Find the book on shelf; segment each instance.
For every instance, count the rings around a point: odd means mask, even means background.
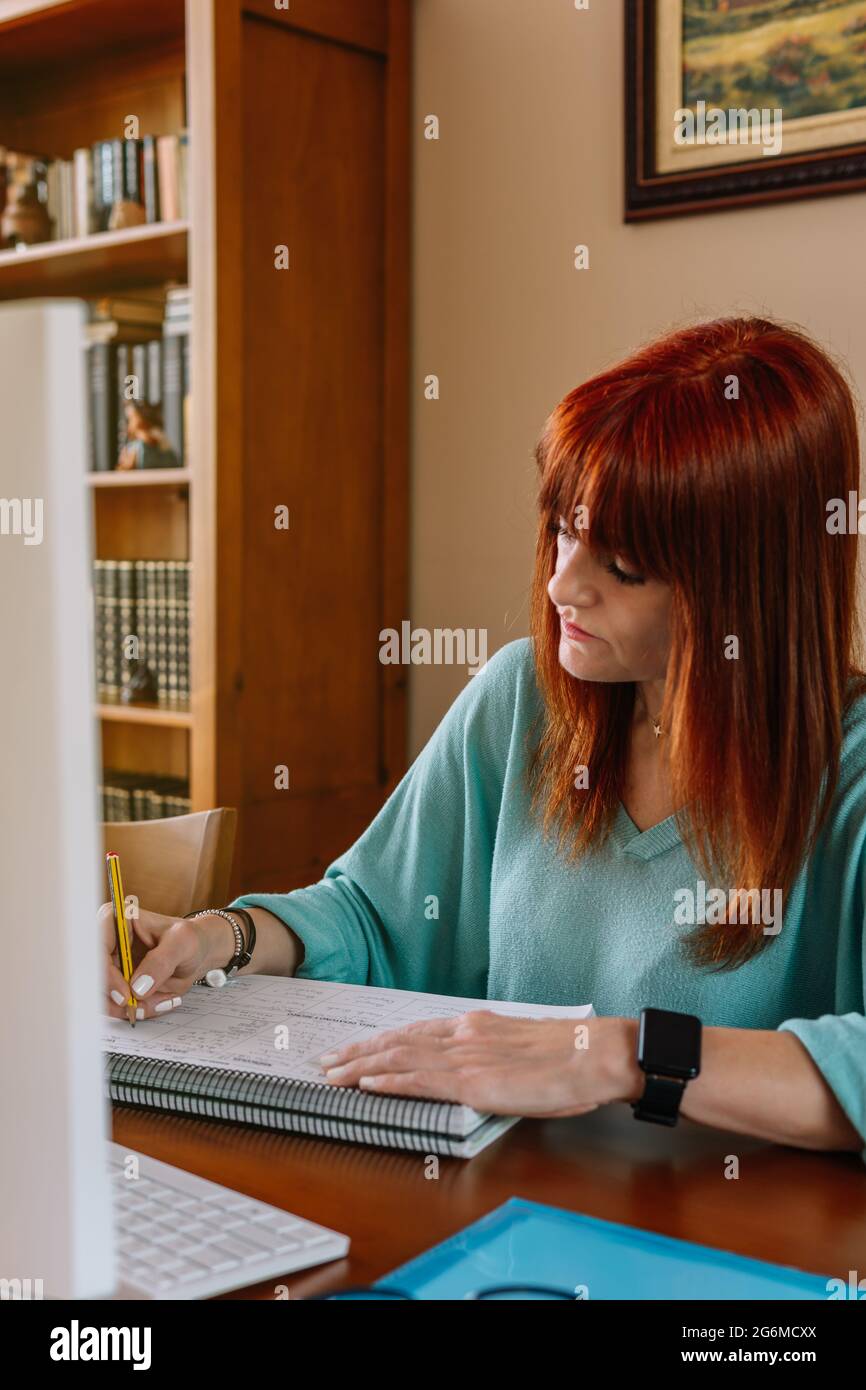
[[[95,673],[98,698],[104,702],[128,701],[133,688],[150,693],[159,704],[177,707],[190,700],[190,562],[177,560],[128,560],[98,559],[93,562]]]
[[[146,219],[149,224],[163,220],[161,210],[159,172],[157,158],[157,141],[154,135],[145,135],[142,140],[142,188]]]
[[[99,231],[107,230],[109,213],[113,197],[114,163],[111,139],[95,142],[92,148],[94,230]]]
[[[184,321],[189,322],[191,311],[191,287],[184,285],[173,285],[168,288],[165,297],[165,315],[166,321]]]
[[[152,289],[141,287],[134,291],[119,295],[105,295],[90,301],[90,323],[120,323],[161,328],[165,314],[165,291],[160,288]]]
[[[190,454],[188,432],[188,404],[192,390],[190,360],[191,292],[188,286],[169,288],[166,297],[165,319],[163,331],[164,390],[163,395],[163,416],[166,435],[179,458],[188,459]]]
[[[73,235],[78,238],[90,235],[95,229],[94,208],[93,163],[91,151],[86,148],[78,148],[73,154],[73,183],[74,187],[73,206]]]
[[[89,465],[92,472],[108,472],[115,466],[117,441],[117,398],[116,379],[112,363],[112,349],[110,343],[97,341],[88,344],[87,353],[88,406],[87,412]]]
[[[178,193],[179,213],[180,219],[187,220],[190,214],[189,201],[189,132],[185,127],[177,134],[178,146],[178,176],[177,183]]]
[[[161,339],[154,339],[146,344],[146,369],[147,391],[146,398],[152,405],[162,405],[163,377],[164,373],[163,362],[163,347]],[[177,461],[181,461],[180,454]]]
[[[110,769],[105,769],[102,774],[102,782],[98,789],[101,800],[102,820],[111,823],[133,821],[152,820],[189,814],[191,807],[188,782],[181,778]]]
[[[184,426],[184,368],[183,343],[180,337],[166,334],[163,345],[164,380],[163,409],[164,430],[168,439],[179,459],[184,459],[186,451],[186,444]]]
[[[114,202],[129,202],[137,204],[144,210],[143,169],[142,165],[143,147],[141,138],[126,138],[113,142],[114,170]],[[111,209],[109,209],[109,227],[111,224]]]
[[[169,222],[180,219],[182,202],[180,186],[181,166],[179,151],[179,140],[177,135],[164,135],[158,137],[156,143],[156,160],[160,202],[163,220]]]
[[[106,1057],[108,1092],[113,1103],[198,1116],[277,1131],[470,1159],[518,1122],[515,1116],[491,1114],[463,1104],[418,1097],[400,1097],[326,1083],[318,1057],[345,1044],[425,1019],[452,1018],[473,1010],[487,1010],[513,1017],[585,1019],[593,1015],[592,1005],[551,1006],[449,996],[313,980],[257,975],[231,978],[221,991],[195,985],[184,995],[184,1006],[132,1030],[124,1020],[104,1020],[102,1050]]]

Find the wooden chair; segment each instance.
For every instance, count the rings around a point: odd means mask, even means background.
[[[117,853],[120,859],[124,895],[135,895],[143,909],[177,917],[209,906],[223,906],[227,903],[238,812],[233,808],[220,808],[183,816],[142,822],[113,822],[103,824],[104,851]],[[101,882],[106,885],[103,901],[109,900],[104,859],[101,868]]]

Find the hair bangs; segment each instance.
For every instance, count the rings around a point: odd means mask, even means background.
[[[596,427],[588,415],[572,421],[568,433],[548,432],[538,446],[537,458],[541,475],[539,506],[547,522],[563,521],[597,556],[618,557],[642,575],[666,582],[671,581],[670,550],[664,531],[658,527],[659,510],[665,506],[660,494],[660,471],[638,442],[643,432],[637,426],[639,401],[633,399],[628,410],[621,405]]]

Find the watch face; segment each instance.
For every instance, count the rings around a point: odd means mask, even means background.
[[[698,1076],[700,1065],[701,1022],[696,1016],[646,1007],[641,1013],[638,1047],[638,1061],[644,1071],[688,1079]]]

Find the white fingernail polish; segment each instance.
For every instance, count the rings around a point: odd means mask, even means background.
[[[177,996],[172,999],[171,1003],[173,1008],[179,1007],[182,1003],[182,997]]]
[[[140,997],[148,993],[154,983],[153,978],[146,974],[133,981],[132,988],[135,994]]]
[[[136,1020],[143,1020],[145,1016],[143,1008],[136,1008]]]
[[[166,1000],[155,1006],[154,1011],[155,1014],[159,1014],[171,1010],[174,1006],[172,1000]]]
[[[123,1005],[125,1001],[123,995],[118,991],[112,990],[110,994],[111,999],[118,1005]]]

